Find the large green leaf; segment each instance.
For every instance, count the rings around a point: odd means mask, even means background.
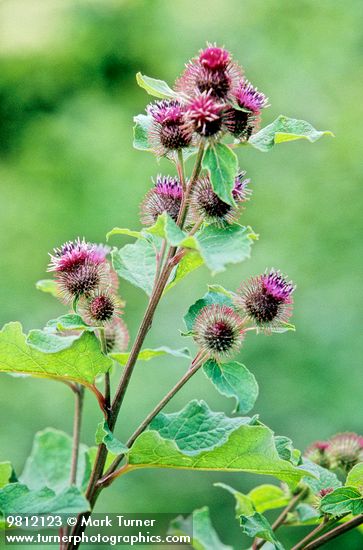
[[[193,456],[205,450],[211,450],[221,445],[226,442],[231,432],[240,426],[250,422],[250,418],[229,418],[223,413],[216,413],[211,411],[206,403],[202,401],[192,400],[185,408],[178,412],[169,414],[161,413],[150,423],[150,429],[155,430],[165,439],[174,441],[179,450],[188,455]]]
[[[335,516],[339,516],[350,513],[354,515],[363,514],[363,495],[356,487],[346,486],[344,487],[340,487],[336,489],[322,498],[320,504],[320,511],[326,514]]]
[[[77,487],[71,487],[66,489],[57,495],[50,489],[46,487],[38,490],[30,490],[27,486],[20,483],[12,483],[0,490],[0,513],[5,517],[12,514],[44,514],[79,513],[88,511],[90,507],[88,502]]]
[[[134,134],[133,145],[136,150],[151,151],[151,146],[149,140],[149,133],[150,127],[152,123],[152,118],[148,115],[140,114],[136,116],[135,115],[134,120],[135,124],[133,128],[133,136]]]
[[[73,441],[71,437],[65,433],[54,429],[49,428],[36,434],[34,440],[31,453],[26,462],[23,473],[20,477],[20,481],[33,491],[47,487],[58,493],[69,487]],[[78,487],[83,489],[87,486],[90,466],[88,458],[88,449],[85,445],[81,445],[78,464],[77,479],[76,483]]]
[[[221,394],[230,397],[235,398],[236,402],[235,412],[246,414],[252,409],[258,396],[258,385],[255,376],[243,365],[237,361],[220,364],[213,360],[208,360],[203,367],[204,372]]]
[[[180,358],[190,359],[190,351],[186,348],[174,350],[165,346],[163,346],[155,349],[145,349],[141,350],[138,356],[138,361],[148,361],[156,357],[164,356],[169,355],[173,357]],[[111,353],[110,356],[114,359],[120,364],[124,366],[127,362],[130,354],[128,351],[124,353]]]
[[[293,485],[297,483],[304,475],[312,475],[299,467],[293,466],[290,462],[280,459],[275,448],[273,434],[268,428],[262,425],[251,425],[244,423],[246,419],[226,417],[223,413],[215,413],[210,410],[205,403],[193,401],[179,413],[159,416],[154,420],[150,429],[139,436],[132,447],[129,456],[130,468],[152,467],[163,468],[176,468],[202,470],[243,471],[268,475],[272,475]]]
[[[221,143],[210,143],[205,151],[202,163],[203,168],[208,171],[214,192],[225,202],[233,206],[234,204],[232,193],[238,169],[238,159],[234,152],[227,146]]]
[[[360,463],[355,465],[352,469],[348,474],[346,481],[346,485],[348,485],[356,488],[361,491],[362,495],[363,493],[363,462]]]
[[[221,542],[212,524],[210,517],[208,508],[206,507],[193,511],[192,515],[185,518],[183,516],[179,516],[172,521],[169,528],[169,533],[173,535],[189,535],[192,539],[191,543],[193,548],[196,550],[233,550],[232,547],[226,545]]]
[[[155,97],[163,99],[174,98],[178,95],[171,89],[166,82],[143,75],[139,71],[136,75],[136,79],[137,83],[141,88],[145,89],[147,93]]]
[[[240,519],[240,523],[242,530],[242,532],[253,539],[257,537],[267,541],[271,543],[276,550],[285,550],[281,543],[277,539],[275,534],[273,531],[271,526],[265,517],[256,511],[254,514],[249,516],[241,515]]]
[[[9,462],[1,462],[0,465],[0,489],[7,485],[9,483],[12,476],[13,469],[11,463]]]
[[[305,139],[311,142],[315,142],[324,135],[333,136],[333,133],[329,131],[318,131],[309,123],[303,120],[294,119],[281,115],[276,120],[250,137],[248,143],[263,152],[267,152],[276,144],[301,139]]]
[[[198,249],[205,263],[210,270],[214,274],[224,271],[227,264],[234,264],[239,263],[250,257],[251,251],[251,246],[257,238],[257,236],[250,227],[246,227],[235,224],[224,227],[219,227],[212,224],[205,227],[195,235],[197,241]]]
[[[40,331],[31,331],[28,338],[23,334],[21,324],[16,322],[5,325],[0,334],[0,372],[23,374],[50,379],[73,381],[92,388],[97,376],[108,371],[113,362],[101,352],[99,341],[93,333],[85,332],[79,337],[62,337]]]
[[[120,249],[113,250],[112,255],[113,266],[119,276],[125,279],[135,286],[140,288],[150,295],[153,289],[156,272],[156,244],[143,239],[139,239],[134,243],[126,245]]]

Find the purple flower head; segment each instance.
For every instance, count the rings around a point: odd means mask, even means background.
[[[109,323],[121,313],[120,308],[120,303],[116,297],[106,291],[97,291],[87,296],[82,298],[79,303],[79,309],[83,318],[85,319],[88,324],[96,326],[103,325]]]
[[[214,191],[209,176],[204,176],[199,178],[194,187],[191,199],[191,206],[193,214],[196,219],[202,218],[209,223],[214,223],[221,227],[227,224],[232,224],[237,220],[240,210],[238,205],[232,206],[221,199]],[[249,191],[246,187],[250,180],[243,180],[243,176],[246,172],[241,172],[236,178],[234,188],[232,192],[233,197],[237,204],[247,200]]]
[[[229,62],[230,64],[231,58],[230,53],[226,50],[222,48],[215,46],[210,45],[201,52],[199,56],[199,61],[201,65],[212,71],[223,70],[227,69]]]
[[[355,433],[345,432],[346,433],[341,433],[334,436],[329,440],[329,446],[327,450],[333,468],[340,468],[347,472],[359,462],[363,461],[363,450],[361,444],[361,440],[362,438]]]
[[[162,100],[148,106],[147,111],[152,118],[152,123],[149,132],[149,136],[152,147],[158,156],[163,156],[168,155],[173,152],[189,146],[192,140],[192,135],[185,123],[185,107],[177,100]]]
[[[200,52],[199,57],[194,58],[187,64],[184,72],[181,77],[177,80],[176,85],[177,91],[192,98],[198,92],[204,92],[209,93],[214,97],[222,100],[226,99],[237,85],[243,74],[242,68],[232,61],[230,53],[226,50],[213,45],[208,45],[208,47]]]
[[[105,246],[87,242],[83,239],[78,238],[74,241],[69,241],[67,242],[59,248],[54,249],[54,253],[50,254],[51,260],[47,271],[66,272],[70,272],[87,263],[91,265],[98,265],[104,262],[110,250],[109,248]]]
[[[179,213],[183,195],[183,190],[177,178],[169,176],[158,175],[155,184],[154,188],[147,193],[141,205],[141,222],[145,225],[152,225],[160,214],[167,212],[175,222],[176,221]]]
[[[106,324],[104,330],[105,330],[106,348],[108,353],[113,352],[123,352],[127,349],[129,341],[129,333],[126,324],[121,318],[117,317],[112,320],[111,323]]]
[[[269,334],[273,328],[278,328],[283,323],[287,322],[292,312],[292,293],[295,287],[292,283],[287,281],[279,272],[272,269],[268,274],[263,274],[250,279],[247,283],[243,283],[237,294],[236,302],[236,306],[242,309],[245,314],[256,326]]]
[[[240,348],[244,336],[242,320],[234,310],[234,309],[225,305],[213,304],[204,307],[198,315],[195,321],[193,329],[194,338],[201,350],[207,353],[209,357],[219,360],[232,354]]]
[[[240,171],[236,177],[234,187],[232,191],[232,195],[235,201],[239,203],[247,201],[252,192],[248,187],[249,182],[250,184],[250,179],[244,179],[245,174],[246,176],[246,171]]]
[[[192,129],[203,137],[213,137],[221,131],[222,127],[223,118],[222,118],[224,106],[212,96],[210,92],[197,93],[194,98],[190,100],[187,106],[187,118],[190,123]]]
[[[270,295],[277,300],[287,304],[291,303],[291,295],[295,288],[295,286],[284,278],[279,271],[272,269],[269,273],[262,276],[262,282],[266,293]]]
[[[252,84],[247,81],[241,81],[238,86],[233,92],[232,97],[232,105],[226,109],[224,116],[224,125],[233,136],[241,140],[247,140],[258,127],[262,108],[267,106],[267,99],[263,93],[254,88]]]
[[[237,103],[239,107],[250,111],[256,115],[259,115],[262,109],[267,106],[267,102],[268,100],[265,95],[256,88],[248,81],[241,81],[238,87],[234,92],[234,98]]]

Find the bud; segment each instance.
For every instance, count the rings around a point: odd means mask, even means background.
[[[259,117],[263,108],[267,106],[267,99],[263,93],[258,91],[249,81],[242,81],[233,93],[232,102],[239,108],[230,107],[225,111],[224,120],[224,125],[233,136],[240,139],[248,139],[259,124]]]
[[[291,296],[295,286],[290,282],[278,271],[273,269],[267,274],[260,275],[251,279],[242,285],[238,292],[236,300],[236,306],[241,308],[250,320],[251,320],[259,327],[265,330],[265,332],[270,332],[272,328],[277,327],[282,322],[287,322],[292,312],[292,307],[293,301]]]
[[[330,469],[330,460],[327,454],[327,450],[329,447],[329,443],[325,441],[316,441],[307,448],[304,454],[305,457],[315,463],[325,468]]]
[[[180,78],[176,81],[176,90],[188,96],[193,96],[199,92],[204,92],[209,93],[217,99],[226,99],[232,90],[237,84],[243,73],[242,69],[233,61],[230,53],[226,50],[215,45],[208,45],[208,47],[201,51],[199,57],[194,58],[187,64],[184,72]]]
[[[174,221],[176,221],[179,213],[183,195],[183,190],[177,178],[169,176],[158,175],[153,189],[150,190],[146,195],[141,205],[141,222],[145,225],[152,225],[156,220],[158,216],[164,212],[168,213]]]
[[[185,107],[177,100],[162,100],[148,106],[147,111],[152,118],[152,124],[149,133],[149,137],[152,148],[158,156],[164,156],[171,152],[176,151],[189,146],[192,140],[192,134],[189,128],[185,124]]]
[[[129,341],[129,333],[126,325],[123,320],[118,317],[112,320],[112,323],[106,324],[104,329],[105,331],[106,349],[107,353],[116,352],[123,352],[127,349]]]
[[[246,201],[250,192],[247,186],[250,180],[243,178],[246,172],[240,172],[236,178],[234,187],[232,191],[232,195],[237,204],[234,206],[224,202],[214,191],[208,176],[200,177],[194,187],[191,199],[191,205],[193,213],[196,218],[202,217],[206,221],[210,223],[214,223],[220,226],[233,223],[237,220],[239,213],[239,204]]]
[[[196,132],[201,136],[206,138],[213,137],[217,137],[220,133],[222,129],[224,104],[221,103],[213,97],[210,91],[206,92],[198,93],[189,102],[187,105],[187,109],[186,116],[191,130]]]
[[[194,339],[203,351],[208,353],[209,357],[219,360],[232,354],[238,351],[242,343],[244,337],[243,326],[243,322],[233,308],[223,305],[212,304],[203,308],[197,317],[193,329]]]
[[[70,271],[63,271],[58,273],[56,277],[56,282],[62,298],[65,303],[71,303],[75,298],[79,298],[82,296],[88,296],[91,292],[96,291],[99,287],[107,285],[108,279],[104,264],[95,265],[91,263],[87,262]]]
[[[87,323],[94,326],[103,325],[110,322],[121,313],[120,308],[120,304],[117,298],[107,292],[98,291],[80,300],[79,306],[79,310],[82,316]]]
[[[363,451],[362,438],[355,433],[345,432],[346,433],[341,433],[334,436],[329,440],[329,446],[327,452],[330,458],[332,468],[340,468],[347,472],[348,472],[359,462],[363,461]]]

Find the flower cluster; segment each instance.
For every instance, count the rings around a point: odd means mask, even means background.
[[[340,469],[348,473],[356,464],[363,461],[363,437],[351,432],[346,432],[335,435],[326,441],[318,441],[309,446],[305,453],[305,457],[318,464],[329,469]]]
[[[247,330],[263,328],[264,332],[268,333],[283,328],[283,323],[291,313],[292,303],[291,293],[294,289],[294,285],[287,281],[276,269],[258,276],[245,283],[234,297],[234,301],[227,305],[213,303],[202,308],[196,317],[193,327],[193,336],[201,351],[208,356],[218,361],[230,356],[239,350]]]
[[[166,211],[175,222],[177,220],[183,196],[183,190],[178,179],[174,177],[158,175],[154,183],[154,187],[147,193],[141,205],[141,222],[145,225],[152,225],[160,214]]]
[[[158,101],[146,107],[151,120],[149,132],[149,140],[151,147],[158,156],[173,156],[176,151],[196,144],[202,139],[219,139],[223,134],[228,133],[239,140],[247,140],[257,127],[262,109],[267,106],[267,97],[243,77],[243,69],[233,60],[231,55],[226,49],[209,44],[206,48],[200,51],[199,55],[186,64],[184,72],[177,80],[175,86],[175,98]]]
[[[107,258],[110,249],[102,245],[87,242],[78,238],[74,241],[70,241],[58,248],[50,255],[51,259],[48,270],[55,273],[55,278],[59,293],[64,303],[77,305],[78,311],[87,323],[92,326],[105,327],[105,335],[108,348],[120,351],[126,349],[128,341],[128,334],[127,327],[120,318],[122,303],[117,295],[118,287],[118,277]]]

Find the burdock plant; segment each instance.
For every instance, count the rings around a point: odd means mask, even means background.
[[[293,517],[294,524],[305,523],[299,504],[304,503],[316,526],[311,538],[331,537],[362,523],[363,502],[361,438],[350,435],[333,438],[327,446],[316,446],[304,458],[287,437],[277,436],[256,415],[246,416],[254,406],[258,393],[256,378],[235,356],[243,351],[244,340],[254,333],[271,334],[295,330],[291,322],[294,284],[275,268],[244,281],[238,280],[233,291],[214,283],[206,294],[186,309],[184,334],[196,348],[194,352],[163,347],[156,350],[144,348],[144,340],[151,327],[155,312],[164,295],[204,263],[213,275],[223,272],[228,264],[248,260],[257,235],[248,225],[239,223],[241,213],[251,195],[250,183],[235,153],[247,146],[266,153],[276,144],[304,138],[313,142],[328,132],[317,131],[307,122],[281,116],[258,132],[263,111],[267,106],[267,97],[245,78],[243,70],[226,49],[210,44],[188,63],[172,89],[165,82],[137,74],[137,83],[156,99],[135,119],[134,147],[170,160],[170,173],[157,174],[139,209],[142,229],[113,228],[106,238],[129,236],[135,241],[114,249],[77,238],[52,251],[49,269],[55,278],[39,281],[38,288],[55,296],[69,309],[62,316],[24,335],[20,323],[9,323],[0,332],[0,372],[45,377],[65,383],[75,395],[74,438],[49,428],[38,434],[24,472],[19,477],[9,463],[0,464],[0,516],[6,525],[8,513],[55,513],[59,511],[79,514],[75,527],[61,530],[61,548],[69,550],[79,547],[84,518],[90,515],[102,491],[117,479],[138,468],[179,468],[247,472],[275,476],[284,486],[263,486],[243,498],[229,488],[238,498],[238,515],[243,531],[254,537],[254,548],[260,548],[267,539],[280,549],[275,528]],[[119,420],[126,424],[122,405],[137,362],[164,354],[189,360],[186,371],[124,443],[113,435]],[[235,400],[234,416],[212,411],[205,402],[194,398],[180,412],[158,416],[174,396],[200,369],[218,392]],[[122,316],[126,306],[119,293],[119,277],[147,293],[148,301],[137,332],[128,350],[129,334]],[[79,444],[85,388],[95,395],[101,421],[95,428],[96,448]],[[194,512],[195,548],[209,548],[197,523],[208,521],[205,509]],[[262,511],[282,505],[287,507],[272,527],[262,515]],[[171,532],[187,530],[188,521],[178,517],[170,527]],[[181,442],[169,424],[182,421],[186,435]],[[340,469],[340,476],[347,475],[345,488],[339,478],[325,467]]]

